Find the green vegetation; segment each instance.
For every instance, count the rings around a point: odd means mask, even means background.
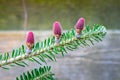
[[[61,54],[64,58],[64,55],[68,53],[68,51],[72,51],[78,49],[78,47],[84,47],[93,45],[96,43],[94,43],[95,41],[100,42],[105,37],[106,33],[106,28],[102,25],[93,25],[91,29],[91,27],[87,25],[85,29],[86,30],[83,30],[80,38],[76,38],[76,33],[75,29],[72,29],[68,31],[63,33],[60,38],[60,43],[58,44],[55,43],[55,36],[53,36],[49,37],[41,42],[37,42],[34,46],[33,48],[33,52],[29,54],[26,53],[26,49],[24,45],[21,47],[15,50],[14,48],[11,53],[4,53],[4,55],[0,55],[0,67],[4,69],[9,70],[10,67],[18,66],[25,67],[29,66],[29,63],[25,61],[35,62],[39,64],[40,65],[40,68],[36,68],[31,71],[28,71],[22,74],[18,77],[16,77],[16,80],[54,80],[54,75],[51,71],[51,67],[49,67],[48,68],[46,59],[48,59],[52,61],[56,61],[56,56],[57,54]],[[45,65],[46,66],[42,67],[41,66]]]
[[[63,26],[64,24],[63,28],[66,29],[72,28],[75,24],[79,17],[83,17],[87,19],[86,23],[92,25],[95,23],[102,24],[103,24],[111,27],[106,27],[108,28],[117,29],[119,28],[118,24],[119,26],[120,17],[119,19],[120,9],[120,0],[25,0],[27,8],[28,14],[28,25],[27,29],[42,30],[44,30],[51,29],[52,25],[52,23],[56,20],[60,21]],[[23,14],[22,1],[20,0],[0,0],[0,30],[23,30],[23,22],[24,18]]]

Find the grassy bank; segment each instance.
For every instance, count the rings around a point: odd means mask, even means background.
[[[55,0],[25,0],[28,13],[28,25],[27,29],[30,30],[30,29],[37,30],[46,30],[51,29],[52,25],[52,23],[56,20],[60,21],[63,26],[63,29],[67,29],[72,28],[75,24],[79,17],[85,17],[86,19],[86,24],[90,24],[91,25],[95,23],[102,24],[103,24],[108,27],[106,28],[113,29],[119,29],[119,24],[120,18],[118,18],[120,13],[120,0],[88,0],[90,1],[86,0],[59,0],[61,1]],[[21,0],[0,0],[0,30],[23,30],[23,19],[24,21],[23,15],[23,11],[22,4]]]

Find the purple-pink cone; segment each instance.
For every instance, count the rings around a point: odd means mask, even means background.
[[[76,24],[75,27],[77,29],[81,29],[82,30],[84,28],[85,24],[85,19],[83,18],[79,18],[79,19]]]
[[[29,43],[34,44],[34,33],[32,31],[28,32],[28,33],[26,42]]]
[[[53,23],[53,30],[55,36],[57,34],[60,35],[62,34],[62,30],[60,22],[56,21]]]

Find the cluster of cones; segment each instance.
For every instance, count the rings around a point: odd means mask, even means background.
[[[55,42],[57,44],[61,43],[60,42],[60,37],[62,34],[62,27],[60,23],[61,22],[55,21],[53,24],[53,30],[56,41],[55,39]],[[32,48],[33,48],[35,42],[34,39],[34,33],[31,31],[29,32],[28,33],[26,41],[27,49],[26,48],[26,53],[29,54],[32,52]],[[75,34],[76,38],[80,38],[82,36],[80,36],[83,29],[85,25],[85,19],[83,18],[79,18],[79,19],[76,24],[75,26],[76,32],[76,36]]]

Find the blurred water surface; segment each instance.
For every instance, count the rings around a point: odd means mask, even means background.
[[[99,43],[95,42],[95,45],[90,47],[81,48],[81,47],[77,50],[71,52],[70,50],[69,53],[64,58],[58,55],[57,62],[54,62],[48,61],[48,65],[51,65],[52,67],[53,72],[55,72],[57,80],[119,80],[120,78],[120,31],[118,30],[109,30],[106,36],[103,40],[103,41]],[[19,47],[26,42],[24,40],[25,37],[24,32],[20,31],[22,32],[11,31],[13,32],[0,32],[0,51],[1,53],[7,51],[9,52],[11,49]],[[31,62],[29,67],[22,68],[20,67],[14,67],[7,71],[0,68],[0,80],[15,80],[15,76],[17,76],[23,72],[34,68],[35,67],[39,67],[39,65],[32,63]],[[35,35],[36,41],[41,41],[49,36],[52,36],[51,31],[47,31],[43,32],[35,31],[36,37]]]

